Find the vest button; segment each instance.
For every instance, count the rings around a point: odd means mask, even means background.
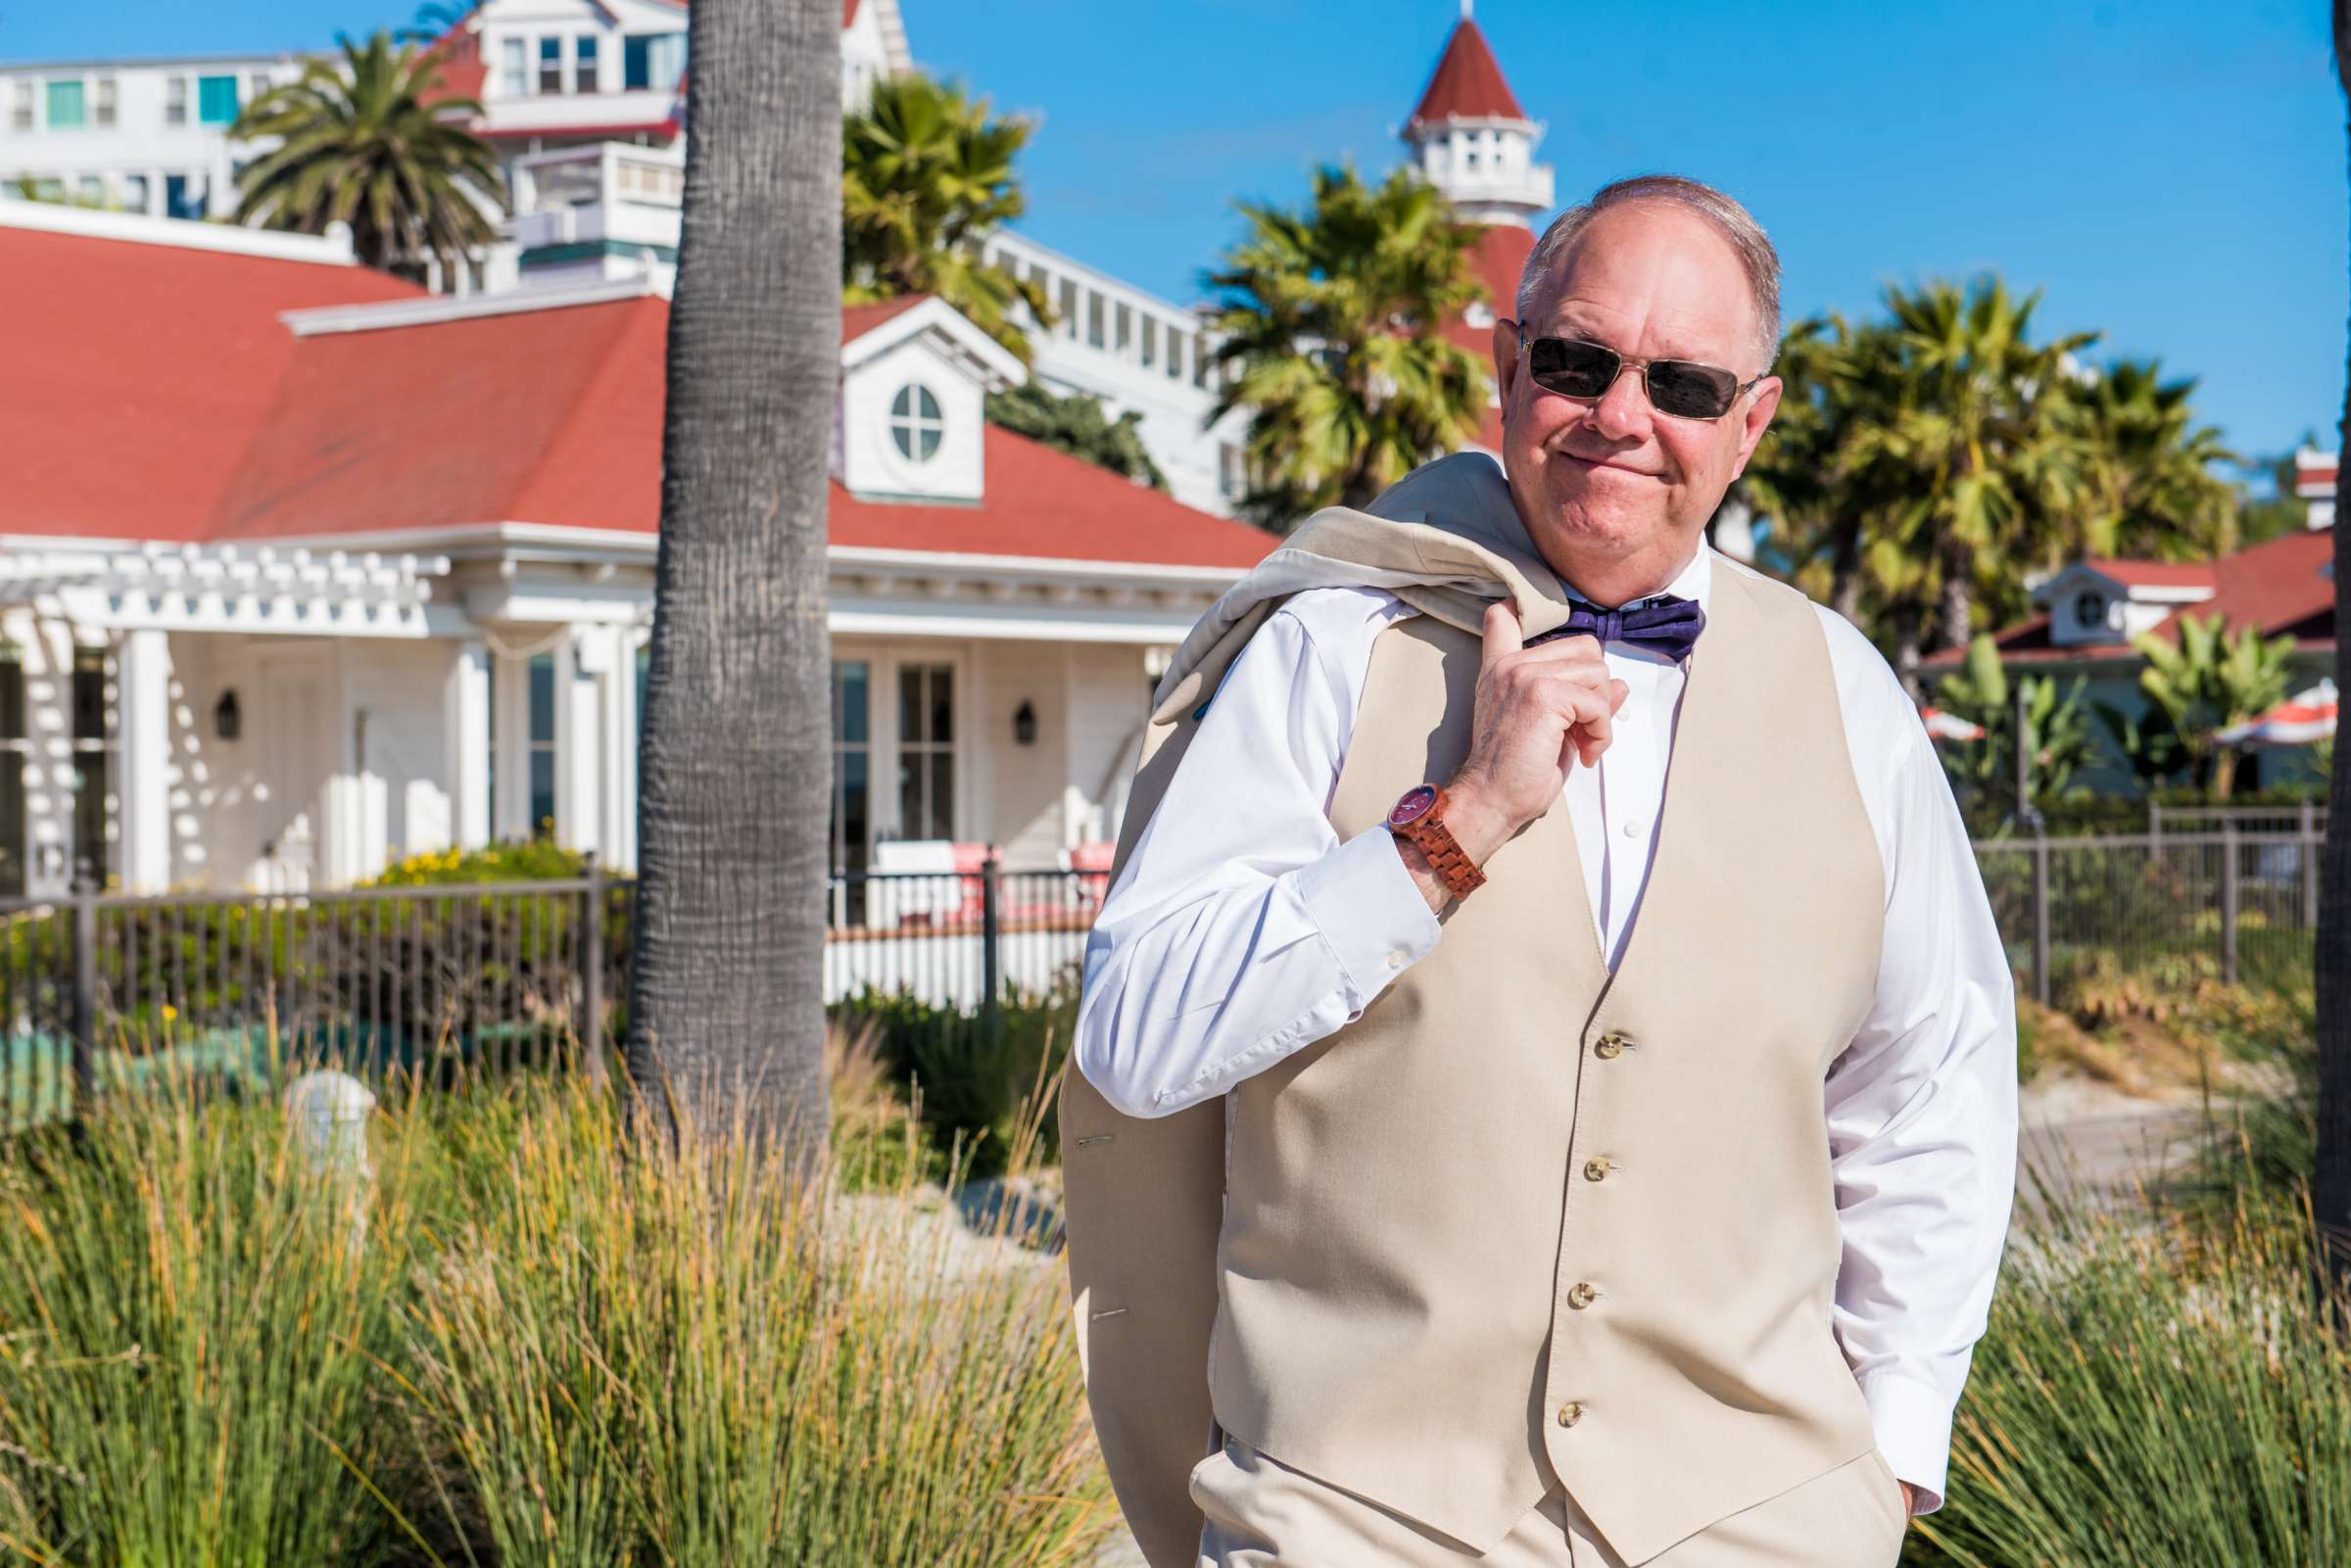
[[[1558,1423],[1562,1427],[1570,1427],[1578,1421],[1582,1413],[1582,1407],[1579,1402],[1569,1402],[1559,1407],[1557,1414]]]
[[[1587,1161],[1583,1168],[1583,1172],[1587,1180],[1597,1182],[1605,1179],[1610,1168],[1610,1162],[1604,1157],[1597,1157]]]
[[[1612,1059],[1618,1056],[1628,1043],[1627,1037],[1617,1031],[1607,1031],[1595,1044],[1595,1054],[1604,1059]]]
[[[1589,1283],[1579,1281],[1570,1288],[1565,1299],[1572,1308],[1581,1309],[1589,1306],[1596,1298],[1597,1292]]]

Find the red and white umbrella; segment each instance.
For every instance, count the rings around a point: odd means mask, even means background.
[[[1939,741],[1972,741],[1982,739],[1986,733],[1985,728],[1934,706],[1921,706],[1920,715],[1931,737]]]
[[[2216,732],[2218,740],[2230,744],[2308,744],[2335,735],[2338,701],[2334,682],[2326,680],[2253,719]]]

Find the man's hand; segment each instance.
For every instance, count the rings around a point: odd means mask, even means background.
[[[1526,649],[1515,606],[1500,599],[1486,609],[1482,662],[1474,696],[1471,741],[1465,762],[1447,785],[1446,826],[1472,861],[1482,865],[1504,842],[1557,802],[1573,762],[1593,765],[1610,742],[1612,717],[1630,692],[1627,684],[1608,675],[1598,639],[1577,635]],[[1399,838],[1398,847],[1432,909],[1442,909],[1450,895],[1417,848]]]
[[[1515,606],[1498,599],[1485,612],[1483,657],[1475,694],[1471,741],[1465,761],[1447,787],[1449,827],[1467,854],[1480,865],[1511,836],[1556,804],[1573,764],[1594,765],[1612,738],[1612,717],[1630,692],[1626,683],[1609,676],[1598,640],[1585,634],[1525,648]]]
[[[1915,1511],[1916,1490],[1909,1482],[1898,1482],[1904,1499],[1905,1525]]]

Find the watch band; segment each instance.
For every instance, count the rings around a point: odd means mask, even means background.
[[[1448,802],[1442,787],[1435,787],[1434,800],[1427,810],[1404,825],[1391,829],[1417,845],[1452,897],[1461,900],[1485,882],[1485,876],[1454,837],[1443,819]]]

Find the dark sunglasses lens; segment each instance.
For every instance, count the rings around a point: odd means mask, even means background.
[[[1556,393],[1576,397],[1593,397],[1604,393],[1614,378],[1619,362],[1617,355],[1601,346],[1564,339],[1548,337],[1533,340],[1528,347],[1530,373],[1536,384]]]
[[[1681,417],[1714,418],[1726,412],[1737,393],[1737,382],[1731,372],[1715,367],[1684,361],[1661,360],[1651,363],[1648,374],[1649,388],[1655,405],[1660,412]]]

